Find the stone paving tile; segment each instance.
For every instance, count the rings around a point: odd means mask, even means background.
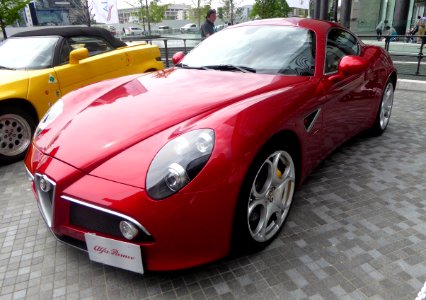
[[[278,238],[264,251],[247,256],[227,259],[194,269],[177,272],[149,273],[142,276],[118,269],[90,262],[86,254],[56,241],[50,233],[40,215],[24,173],[23,163],[18,163],[0,168],[0,299],[237,299],[414,299],[426,280],[426,159],[426,133],[423,128],[426,117],[426,100],[424,94],[397,90],[391,122],[387,132],[379,138],[357,137],[339,148],[316,169],[298,192],[286,226]]]

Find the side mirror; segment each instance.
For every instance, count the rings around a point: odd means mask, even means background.
[[[172,58],[172,61],[174,65],[179,64],[183,59],[185,55],[182,51],[178,51],[180,52],[175,53]]]
[[[78,48],[80,49],[76,49],[70,52],[69,63],[72,64],[79,64],[79,61],[88,57],[89,56],[89,52],[87,48]]]
[[[362,57],[351,55],[348,56],[344,56],[340,61],[338,67],[338,74],[341,75],[348,76],[352,75],[357,74],[367,69],[368,65],[368,61]]]

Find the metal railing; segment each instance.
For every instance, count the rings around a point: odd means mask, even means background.
[[[383,46],[385,50],[389,52],[393,60],[397,57],[406,57],[411,58],[417,60],[416,69],[412,74],[406,74],[398,72],[405,75],[426,76],[426,71],[425,74],[421,74],[420,69],[422,61],[425,56],[423,52],[424,46],[426,42],[426,36],[400,35],[388,36],[364,35],[357,35],[366,43],[374,41],[379,42],[384,42]],[[403,48],[410,48],[414,51],[400,51],[405,49]],[[392,45],[400,47],[399,52],[397,48],[392,49]],[[419,46],[418,53],[416,48],[409,45],[414,45]],[[418,38],[420,40],[420,44],[416,42]]]
[[[188,38],[166,37],[138,37],[132,38],[126,37],[121,39],[124,41],[144,41],[150,44],[154,44],[159,45],[162,59],[165,63],[166,67],[170,67],[171,63],[171,59],[173,55],[177,52],[182,51],[186,54],[197,45],[201,42],[202,38]]]

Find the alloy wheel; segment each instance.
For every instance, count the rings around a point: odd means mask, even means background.
[[[390,83],[388,83],[384,92],[380,110],[380,126],[382,130],[386,128],[389,122],[391,114],[391,112],[393,104],[394,92],[393,85]]]
[[[247,220],[248,228],[252,238],[258,242],[266,242],[273,238],[282,226],[290,208],[293,198],[295,186],[295,166],[291,155],[285,151],[281,150],[273,153],[263,162],[256,175],[251,188],[247,210]]]
[[[20,154],[24,152],[28,147],[31,141],[32,134],[30,125],[28,123],[24,118],[18,115],[14,114],[5,114],[0,116],[0,154],[7,156],[15,156]]]

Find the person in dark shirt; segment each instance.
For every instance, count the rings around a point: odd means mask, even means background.
[[[205,22],[202,24],[201,29],[201,37],[204,39],[208,37],[213,34],[214,34],[214,23],[216,19],[216,10],[212,9],[209,9],[207,13]]]

